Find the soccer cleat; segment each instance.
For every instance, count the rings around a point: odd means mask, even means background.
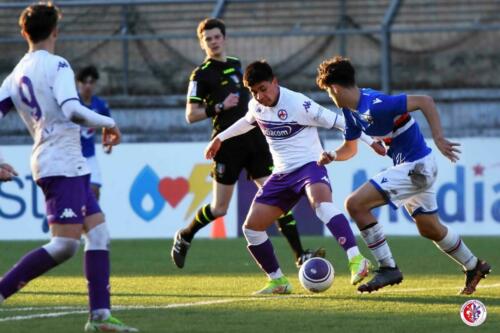
[[[362,281],[366,277],[367,277],[369,273],[373,268],[373,266],[371,262],[360,254],[358,254],[350,260],[348,266],[351,273],[351,279],[350,281],[352,285],[355,285]]]
[[[375,291],[388,285],[392,285],[401,283],[403,279],[403,275],[397,266],[393,268],[391,267],[381,267],[377,270],[375,276],[371,280],[366,283],[359,286],[357,291],[361,293],[365,292],[372,293],[370,292]]]
[[[304,262],[313,257],[320,257],[324,258],[326,254],[326,250],[324,248],[320,247],[314,251],[310,249],[307,249],[297,258],[296,263],[297,268],[300,268]]]
[[[477,284],[479,283],[482,278],[486,278],[487,274],[491,273],[491,267],[486,261],[478,259],[478,261],[475,268],[471,270],[465,272],[466,275],[465,286],[459,293],[465,295],[470,295],[474,293],[476,289]]]
[[[288,280],[285,276],[282,276],[282,277],[270,280],[264,288],[260,290],[253,293],[253,295],[259,295],[280,294],[290,294],[292,290],[292,287]]]
[[[86,332],[139,332],[139,330],[133,327],[128,326],[116,318],[111,316],[105,320],[89,320],[86,324],[84,330]]]
[[[184,266],[185,260],[187,253],[187,252],[190,246],[190,243],[183,239],[181,235],[181,230],[178,230],[175,235],[174,237],[173,244],[171,252],[171,257],[174,263],[178,268],[183,268]]]

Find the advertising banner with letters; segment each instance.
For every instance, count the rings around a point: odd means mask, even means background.
[[[201,206],[210,202],[212,198],[211,162],[203,159],[203,150],[206,143],[147,143],[141,144],[123,144],[115,148],[111,155],[107,155],[97,148],[103,183],[100,202],[113,238],[171,238],[176,230],[188,224]],[[500,139],[490,138],[471,138],[455,140],[461,143],[462,157],[455,165],[446,159],[432,146],[438,165],[439,172],[435,186],[441,221],[463,235],[500,235],[500,156],[497,152],[500,145]],[[2,153],[5,159],[17,169],[19,176],[13,181],[0,184],[0,240],[41,239],[48,238],[43,194],[32,180],[29,166],[30,146],[2,146]],[[358,155],[348,162],[335,162],[327,166],[335,202],[342,211],[345,198],[354,190],[374,175],[392,164],[391,159],[377,155],[363,143],[359,143]],[[243,174],[235,191],[226,216],[218,224],[213,223],[200,231],[199,237],[235,237],[241,234],[240,228],[256,188]],[[389,235],[418,235],[416,227],[403,209],[392,210],[388,205],[374,210],[375,214]],[[307,202],[303,198],[294,210],[299,229],[304,234],[325,234],[324,226],[314,215]],[[325,141],[326,149],[332,149],[341,144],[341,140]],[[358,234],[358,228],[352,223],[353,231]]]

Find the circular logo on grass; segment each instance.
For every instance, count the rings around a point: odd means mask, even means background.
[[[481,302],[477,300],[469,300],[462,305],[460,312],[461,317],[464,323],[469,326],[478,326],[482,324],[486,319],[487,315],[487,311],[485,305]]]

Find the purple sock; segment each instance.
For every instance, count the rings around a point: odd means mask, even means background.
[[[19,290],[32,280],[48,271],[52,268],[58,265],[57,263],[44,248],[38,248],[28,253],[16,263],[10,271],[8,271],[0,281],[0,294],[6,299]]]
[[[88,289],[90,308],[91,311],[98,309],[110,309],[110,287],[109,283],[110,269],[109,252],[105,250],[90,250],[85,252],[84,266],[85,274],[88,284]]]
[[[268,238],[265,242],[259,245],[248,245],[247,247],[249,251],[255,260],[263,271],[268,274],[275,272],[279,269],[279,265],[276,257],[274,251],[271,241]]]
[[[326,225],[330,231],[337,240],[340,245],[342,246],[345,251],[354,246],[357,246],[356,241],[351,228],[348,221],[344,215],[345,214],[340,214],[333,217]]]

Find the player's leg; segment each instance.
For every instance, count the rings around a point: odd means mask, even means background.
[[[286,278],[283,274],[280,268],[271,242],[265,230],[280,216],[283,214],[283,210],[278,207],[265,204],[254,201],[251,207],[245,222],[242,228],[245,237],[247,241],[247,247],[250,253],[260,268],[265,272],[269,279],[268,284],[262,289],[254,294],[287,294],[291,292],[291,286]]]
[[[349,261],[349,268],[351,272],[351,284],[355,285],[363,280],[368,274],[372,266],[369,260],[365,258],[359,251],[354,234],[345,215],[339,210],[333,202],[331,189],[329,184],[325,183],[324,179],[328,179],[324,169],[325,177],[318,178],[320,182],[311,183],[306,186],[305,191],[311,205],[315,211],[318,218],[323,222],[345,252]]]
[[[303,262],[312,257],[318,257],[316,256],[324,257],[326,253],[324,248],[319,248],[315,250],[308,249],[306,250],[303,248],[298,230],[296,221],[291,210],[279,217],[276,222],[279,230],[285,237],[291,248],[294,253],[297,267],[300,268]],[[267,176],[254,179],[254,181],[259,188],[263,186],[268,177]]]
[[[84,204],[83,177],[48,177],[41,179],[37,182],[44,192],[52,237],[49,243],[28,253],[16,263],[11,270],[5,274],[0,282],[0,302],[14,294],[32,280],[72,257],[78,251],[83,225],[83,213],[81,208]]]
[[[413,216],[419,231],[422,236],[432,240],[437,247],[461,266],[466,276],[465,282],[465,286],[460,293],[468,295],[474,293],[476,287],[480,280],[490,273],[491,267],[486,261],[478,259],[466,245],[459,235],[450,228],[445,226],[440,223],[437,213],[428,214],[422,213]]]
[[[389,201],[375,186],[372,182],[366,182],[346,199],[346,208],[350,215],[355,221],[361,233],[363,239],[378,262],[379,268],[376,272],[375,276],[368,282],[358,287],[358,291],[363,292],[369,292],[377,290],[385,286],[400,283],[403,278],[402,274],[397,267],[391,251],[384,234],[382,227],[377,221],[376,217],[371,213],[371,209],[384,205]]]
[[[84,237],[85,241],[84,267],[84,271],[87,281],[89,300],[89,319],[85,326],[85,331],[94,332],[137,332],[138,330],[125,324],[111,315],[110,288],[110,265],[109,252],[110,236],[102,213],[97,205],[92,205],[91,215],[87,216],[84,223],[85,233]]]
[[[234,190],[234,185],[225,185],[213,180],[213,194],[212,203],[201,207],[197,212],[194,218],[186,228],[178,230],[175,235],[171,252],[171,256],[173,261],[178,268],[183,268],[185,263],[186,256],[191,244],[192,240],[197,232],[209,224],[218,217],[225,216]]]
[[[100,197],[100,186],[96,184],[91,184],[91,190],[93,193],[97,201],[99,201]]]

